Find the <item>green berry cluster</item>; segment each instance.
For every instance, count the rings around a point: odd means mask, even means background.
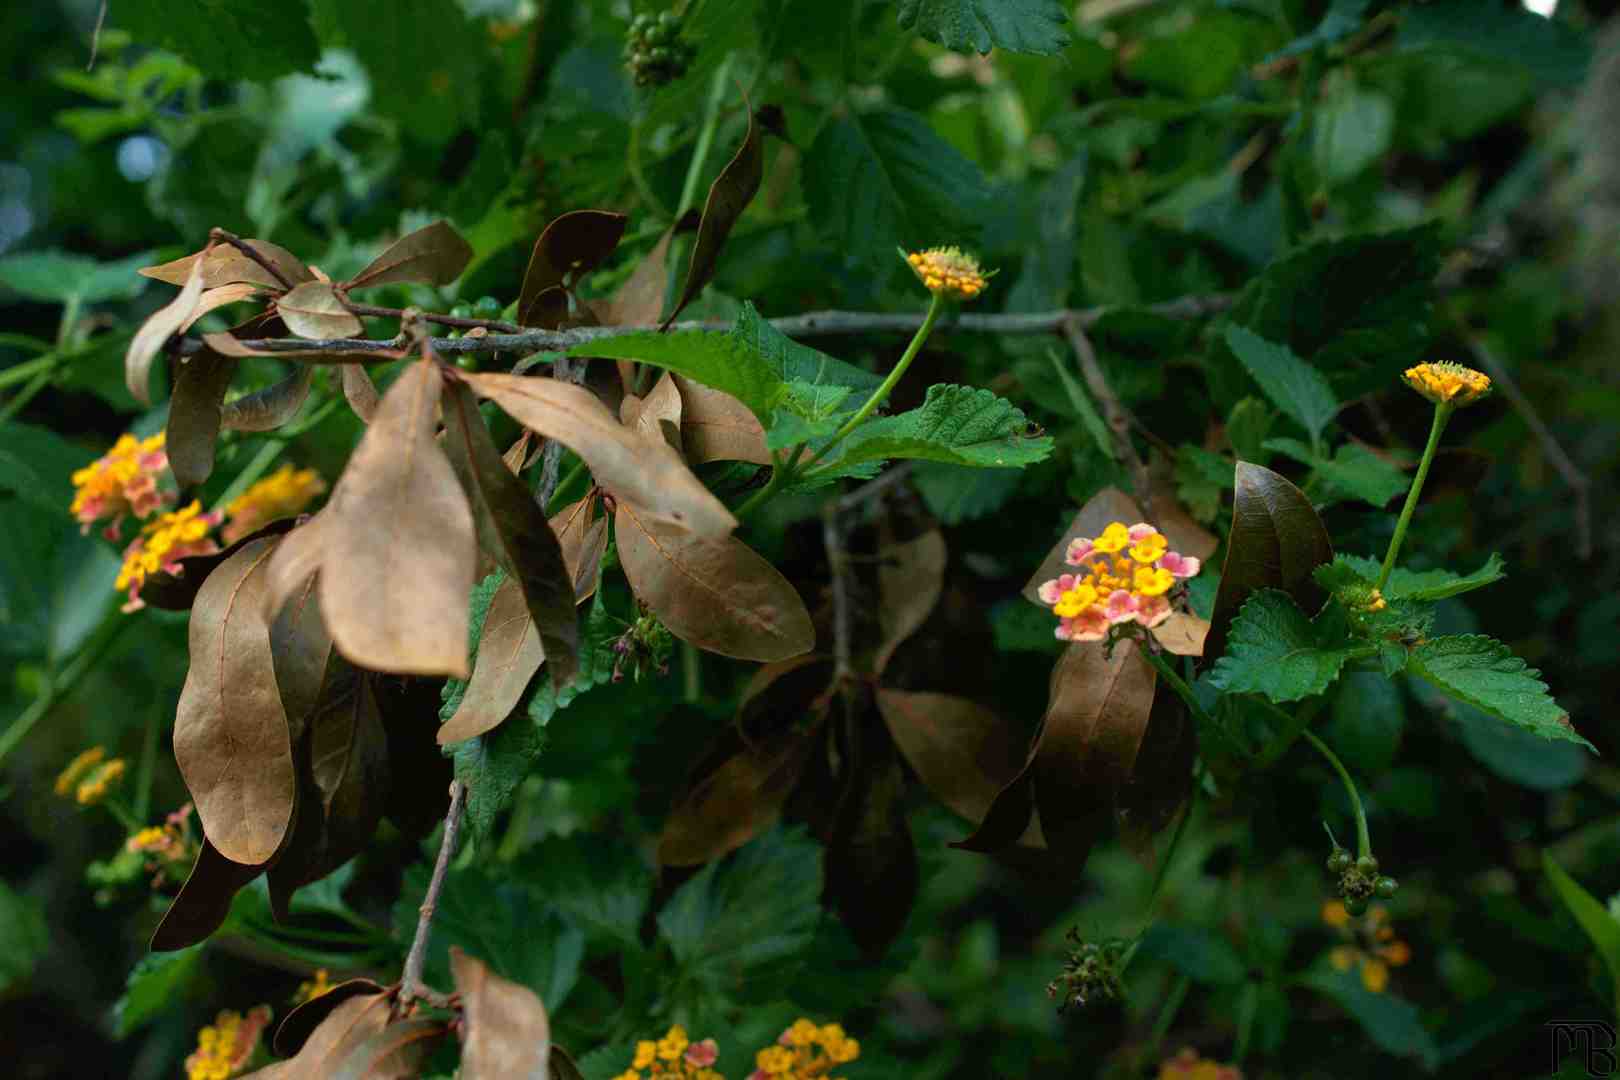
[[[683,77],[696,54],[696,47],[680,37],[681,18],[672,11],[664,11],[655,16],[646,13],[635,16],[630,26],[624,50],[624,57],[637,86],[661,86]]]
[[[1048,985],[1048,995],[1058,1001],[1058,1011],[1119,999],[1122,992],[1120,966],[1128,944],[1123,939],[1110,939],[1100,942],[1085,942],[1076,927],[1071,927],[1066,935],[1071,947],[1061,974]]]
[[[1392,899],[1398,888],[1398,882],[1392,877],[1379,875],[1378,859],[1370,855],[1353,857],[1347,849],[1336,846],[1326,861],[1328,871],[1338,877],[1339,892],[1347,911],[1355,917],[1364,914],[1372,897]]]

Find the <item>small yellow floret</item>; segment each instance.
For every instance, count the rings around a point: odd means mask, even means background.
[[[54,789],[57,795],[65,797],[76,788],[94,766],[100,763],[106,756],[106,750],[100,746],[94,746],[79,753],[56,778]]]
[[[1106,527],[1101,535],[1093,541],[1093,550],[1106,554],[1112,554],[1122,551],[1130,544],[1129,531],[1126,525],[1121,522],[1113,522]]]
[[[1422,363],[1405,371],[1404,378],[1408,385],[1435,404],[1450,403],[1459,407],[1473,403],[1491,391],[1491,380],[1483,373],[1459,364],[1447,362]]]
[[[1135,571],[1133,581],[1136,593],[1148,597],[1160,596],[1168,592],[1175,582],[1174,575],[1162,568],[1143,566]]]

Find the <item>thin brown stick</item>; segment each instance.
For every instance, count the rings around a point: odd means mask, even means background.
[[[482,319],[427,312],[419,312],[420,319],[438,325],[461,329],[481,329],[494,333],[513,334],[523,332],[524,328],[517,324],[500,320]],[[406,310],[358,303],[349,300],[345,296],[344,305],[350,312],[361,316],[387,318],[403,318]]]
[[[294,284],[286,278],[279,269],[239,237],[225,229],[215,227],[210,234],[210,240],[228,243],[249,259],[264,269],[277,281],[284,290],[291,290]]]
[[[401,1000],[407,1003],[415,998],[441,1008],[448,1006],[449,998],[425,985],[423,976],[433,917],[446,880],[449,864],[454,854],[466,806],[468,791],[466,785],[459,779],[452,782],[450,789],[451,801],[445,820],[444,831],[433,872],[419,912],[419,921],[404,965],[401,982]]]
[[[1152,509],[1152,488],[1148,466],[1137,451],[1130,434],[1134,419],[1121,403],[1108,384],[1093,347],[1079,319],[1073,319],[1063,324],[1063,332],[1076,356],[1089,390],[1101,405],[1106,420],[1131,471],[1136,494],[1145,514],[1151,519]]]
[[[852,656],[852,608],[850,590],[849,566],[853,560],[846,548],[841,516],[887,494],[908,478],[913,470],[913,462],[904,462],[842,497],[829,500],[822,508],[824,544],[828,560],[833,604],[833,632],[834,684],[842,687],[853,673]]]

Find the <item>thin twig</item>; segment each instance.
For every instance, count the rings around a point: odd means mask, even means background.
[[[211,230],[210,239],[227,243],[265,270],[277,281],[284,290],[291,290],[294,286],[276,266],[259,252],[239,237],[225,229],[217,227]]]
[[[1093,347],[1080,319],[1071,319],[1063,324],[1063,332],[1078,360],[1089,390],[1102,406],[1104,417],[1132,473],[1132,481],[1145,515],[1152,519],[1152,486],[1148,467],[1136,449],[1130,434],[1134,419],[1121,403],[1108,384]]]
[[[92,34],[90,45],[90,52],[86,67],[86,72],[92,71],[99,52],[99,45],[108,10],[108,0],[102,0]]]
[[[841,516],[885,495],[910,476],[913,466],[911,462],[905,462],[890,469],[882,475],[840,498],[830,499],[822,508],[824,544],[828,558],[833,605],[833,629],[834,685],[842,686],[853,673],[852,658],[852,629],[849,569],[851,558],[845,547]]]
[[[423,983],[423,973],[433,917],[446,880],[449,865],[454,853],[466,806],[468,789],[460,779],[451,782],[450,791],[451,798],[437,859],[424,899],[419,909],[419,919],[413,940],[405,962],[401,983],[401,1000],[419,999],[441,1008],[448,1006],[448,996],[433,990]]]
[[[432,347],[441,354],[562,351],[587,342],[657,330],[657,325],[579,327],[561,330],[526,329],[515,333],[490,333],[479,336],[431,339]],[[771,326],[789,337],[803,338],[886,332],[913,333],[921,326],[925,313],[881,313],[846,311],[822,311],[771,320]],[[1115,308],[1096,307],[1025,314],[945,315],[938,320],[937,329],[1002,334],[1036,334],[1057,332],[1070,325],[1089,327]],[[353,362],[384,362],[395,357],[374,355],[394,352],[399,346],[398,339],[382,340],[355,338],[327,339],[278,338],[241,340],[242,347],[270,353],[297,352],[374,356],[373,360],[357,359]],[[1231,306],[1231,296],[1224,294],[1192,295],[1145,309],[1163,317],[1193,319],[1220,312]],[[686,321],[672,325],[674,331],[703,330],[730,331],[731,324],[718,321]],[[203,349],[201,341],[189,338],[181,342],[180,355],[190,355]],[[423,314],[427,321],[440,321],[438,316]]]
[[[517,324],[501,320],[483,319],[428,312],[419,312],[419,316],[423,321],[459,329],[481,329],[494,333],[513,334],[523,332],[524,328]],[[405,314],[405,309],[391,308],[353,302],[344,297],[344,304],[349,311],[360,316],[387,318],[402,318]]]
[[[1591,480],[1571,459],[1506,368],[1480,339],[1472,338],[1470,342],[1471,351],[1499,389],[1520,414],[1526,424],[1541,442],[1545,455],[1564,480],[1574,496],[1574,515],[1578,558],[1585,562],[1592,557],[1593,547],[1590,499]]]

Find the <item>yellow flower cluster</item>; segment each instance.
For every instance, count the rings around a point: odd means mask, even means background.
[[[222,532],[223,541],[229,545],[275,520],[298,514],[326,489],[326,483],[313,468],[296,469],[291,465],[284,465],[273,474],[259,481],[230,503],[226,510],[229,519]]]
[[[1170,551],[1167,538],[1150,524],[1140,523],[1129,526],[1117,521],[1109,524],[1098,538],[1074,538],[1065,553],[1065,562],[1084,571],[1077,574],[1066,573],[1039,586],[1038,596],[1060,620],[1055,636],[1063,640],[1086,641],[1102,640],[1114,626],[1134,622],[1150,628],[1167,620],[1173,611],[1166,595],[1178,581],[1198,574],[1201,560]]]
[[[1381,993],[1387,988],[1391,967],[1400,967],[1410,962],[1412,955],[1410,945],[1396,937],[1394,929],[1388,924],[1388,912],[1382,905],[1372,905],[1361,919],[1357,919],[1349,913],[1342,901],[1334,900],[1324,904],[1321,915],[1323,922],[1337,931],[1346,943],[1334,947],[1329,954],[1330,963],[1337,970],[1345,972],[1358,967],[1363,986],[1370,992]]]
[[[1435,404],[1450,403],[1459,406],[1471,404],[1491,391],[1491,380],[1485,374],[1462,365],[1448,362],[1422,363],[1405,371],[1403,377],[1410,387]]]
[[[293,1000],[294,1006],[307,1002],[324,995],[332,989],[334,984],[329,981],[329,973],[327,969],[321,968],[315,971],[311,980],[301,982],[295,993]]]
[[[171,874],[177,880],[183,878],[190,869],[196,855],[190,824],[192,804],[188,802],[165,818],[164,825],[141,828],[124,842],[127,851],[150,856],[145,865],[146,870],[153,873],[152,885],[159,888]]]
[[[799,1018],[782,1033],[775,1046],[760,1050],[756,1055],[756,1069],[747,1080],[807,1080],[824,1076],[836,1066],[856,1060],[861,1052],[858,1041],[847,1036],[841,1026],[836,1023],[818,1026],[806,1018]]]
[[[231,1009],[220,1012],[212,1025],[206,1026],[199,1031],[197,1049],[184,1060],[188,1080],[228,1080],[248,1064],[258,1048],[261,1037],[273,1014],[267,1005],[259,1005],[250,1010],[245,1017]]]
[[[96,746],[82,752],[74,758],[55,780],[54,789],[57,795],[65,797],[71,792],[80,805],[89,806],[101,801],[122,779],[128,767],[123,759],[105,760],[106,755],[104,747]]]
[[[1242,1080],[1243,1074],[1237,1066],[1224,1065],[1209,1059],[1204,1059],[1192,1048],[1184,1048],[1174,1057],[1161,1062],[1156,1080]]]
[[[955,247],[941,247],[902,255],[917,277],[931,293],[942,293],[958,299],[973,299],[984,289],[991,274],[982,271],[977,259]]]
[[[70,512],[81,522],[81,531],[88,532],[91,524],[103,517],[113,517],[105,532],[109,539],[116,539],[123,518],[131,513],[141,520],[174,500],[174,492],[159,489],[157,480],[168,465],[165,448],[165,435],[161,432],[142,441],[129,434],[122,435],[109,452],[88,466],[73,473],[71,479],[76,490]]]
[[[119,590],[129,589],[129,600],[121,609],[127,613],[144,607],[138,592],[148,576],[159,572],[178,573],[180,569],[179,560],[189,556],[215,553],[221,549],[206,533],[221,520],[217,513],[203,513],[199,501],[193,500],[189,505],[179,510],[166,513],[143,528],[141,534],[125,549],[123,565],[114,586]]]
[[[643,1040],[638,1043],[631,1067],[613,1080],[725,1080],[720,1074],[711,1068],[718,1056],[718,1045],[712,1037],[693,1044],[682,1026],[674,1025],[659,1041]]]

